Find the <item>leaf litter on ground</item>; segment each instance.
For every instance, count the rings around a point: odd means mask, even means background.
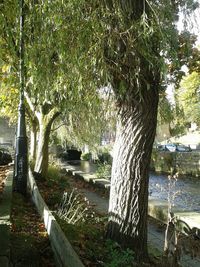
[[[12,207],[11,218],[11,261],[13,266],[22,267],[32,266],[45,267],[55,267],[54,257],[53,254],[45,227],[42,221],[29,196],[25,197],[17,193],[13,193]]]

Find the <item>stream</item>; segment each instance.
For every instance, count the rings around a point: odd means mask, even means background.
[[[187,176],[183,177],[178,177],[175,183],[171,182],[171,189],[169,184],[169,180],[167,175],[155,173],[150,172],[149,189],[149,199],[153,199],[168,200],[168,193],[170,189],[171,191],[171,195],[173,199],[172,201],[175,206],[180,209],[186,211],[193,211],[200,212],[200,178]],[[87,161],[68,161],[66,162],[74,167],[74,168],[86,173],[93,173],[97,171],[98,165]]]

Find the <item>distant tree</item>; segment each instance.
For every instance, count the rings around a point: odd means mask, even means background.
[[[182,80],[179,88],[177,91],[177,99],[184,112],[185,120],[189,123],[193,122],[200,126],[200,74],[195,71],[190,74],[186,75]]]
[[[200,52],[199,48],[195,45],[196,39],[197,41],[197,36],[187,31],[183,31],[179,36],[179,43],[177,51],[178,60],[173,63],[169,65],[170,74],[170,82],[174,83],[175,91],[175,104],[173,110],[174,118],[172,122],[171,133],[173,135],[181,134],[185,133],[190,126],[192,120],[198,124],[198,103],[196,106],[195,102],[198,101],[198,95],[194,88],[198,83],[198,76],[200,72]],[[189,105],[189,98],[187,97],[191,97],[191,105]],[[186,107],[188,103],[188,109]]]
[[[183,108],[179,100],[179,92],[180,84],[182,80],[185,76],[187,71],[190,73],[195,70],[198,71],[199,65],[200,53],[199,49],[195,45],[197,38],[197,36],[186,29],[177,35],[177,43],[175,46],[175,54],[171,53],[174,58],[169,58],[167,65],[168,71],[169,69],[169,74],[166,80],[166,88],[170,84],[174,89],[174,103],[172,103],[170,107],[171,113],[171,120],[169,126],[170,134],[173,136],[186,133],[188,128],[190,124],[187,117],[185,115]],[[159,118],[163,118],[160,114],[167,118],[162,111],[162,99],[159,109],[162,113],[159,112]],[[163,111],[170,111],[164,108]],[[167,112],[167,116],[170,114]]]

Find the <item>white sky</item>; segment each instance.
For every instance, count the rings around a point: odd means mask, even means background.
[[[200,43],[200,7],[194,11],[187,19],[188,26],[188,30],[192,33],[196,34],[197,36],[197,45],[199,45]],[[180,14],[180,20],[179,18],[178,28],[180,31],[184,30],[183,20],[184,20],[183,14]],[[200,0],[198,0],[199,4],[200,6]]]

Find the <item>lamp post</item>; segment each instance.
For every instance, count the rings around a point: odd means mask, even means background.
[[[19,52],[20,57],[19,64],[19,70],[20,92],[20,101],[18,111],[18,120],[16,138],[16,147],[15,160],[14,183],[14,190],[26,196],[27,188],[28,165],[27,144],[26,128],[25,117],[24,94],[24,87],[25,83],[24,72],[24,0],[20,0],[19,2],[20,8],[20,29]]]

